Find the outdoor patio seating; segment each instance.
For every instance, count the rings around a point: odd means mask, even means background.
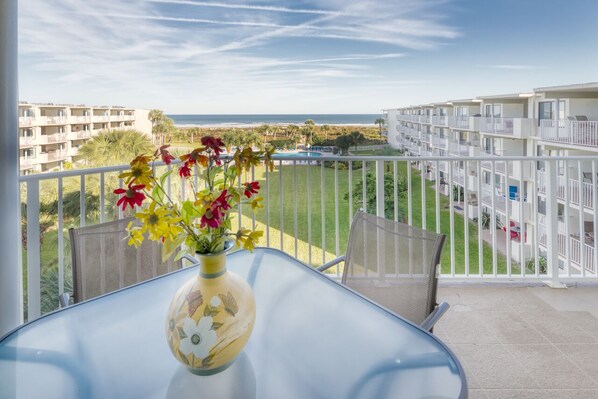
[[[317,270],[323,271],[343,261],[345,262],[341,282],[359,293],[427,330],[431,331],[435,323],[449,307],[448,303],[436,304],[436,298],[438,269],[445,236],[405,224],[375,216],[360,211],[353,217],[346,256],[340,257],[322,266]]]
[[[69,229],[69,233],[71,244],[73,279],[73,291],[72,298],[75,303],[95,297],[166,273],[181,268],[182,260],[175,262],[171,259],[162,263],[161,254],[161,244],[147,239],[137,248],[128,245],[126,228],[130,222],[135,223],[136,218],[126,218],[119,220],[83,227]],[[63,294],[60,298],[60,302],[63,307],[69,304],[70,294]]]

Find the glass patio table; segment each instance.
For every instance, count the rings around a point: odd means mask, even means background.
[[[170,352],[165,339],[165,318],[170,299],[182,283],[197,273],[197,266],[184,269],[54,312],[22,326],[0,339],[0,398],[180,398],[191,397],[214,398],[228,397],[233,398],[463,398],[467,397],[467,384],[459,361],[443,343],[427,332],[378,306],[306,265],[277,250],[258,248],[253,253],[237,252],[227,256],[227,267],[245,278],[253,288],[256,297],[257,315],[253,333],[244,351],[227,370],[209,377],[193,375],[177,362]]]

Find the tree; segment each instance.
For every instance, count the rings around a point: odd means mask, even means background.
[[[154,109],[148,113],[148,118],[152,123],[152,128],[153,142],[162,145],[166,142],[170,141],[175,134],[177,133],[177,129],[173,121],[164,114],[162,110]]]
[[[102,132],[85,142],[80,148],[78,154],[86,161],[88,165],[99,166],[115,165],[127,163],[136,156],[154,151],[154,147],[149,139],[143,133],[133,130],[114,130]]]
[[[313,141],[313,137],[314,133],[315,123],[312,119],[309,119],[304,122],[304,126],[301,130],[301,134],[302,134],[305,140],[305,144],[307,145],[311,145]]]
[[[326,124],[321,126],[320,130],[325,133],[325,140],[328,140],[328,133],[331,129],[329,125]]]
[[[350,147],[353,143],[353,138],[349,135],[341,135],[336,138],[335,141],[336,146],[339,150],[341,155],[347,155]]]
[[[350,136],[352,140],[352,144],[356,147],[354,148],[357,149],[357,145],[362,143],[365,141],[365,137],[361,132],[357,131],[354,131],[350,133]]]
[[[385,119],[381,118],[377,118],[375,121],[375,124],[378,124],[379,128],[379,133],[381,137],[382,135],[382,127],[385,123]]]
[[[394,187],[395,177],[393,173],[386,172],[384,175],[384,208],[385,218],[390,219],[394,219],[394,196],[397,195],[397,198],[405,198],[408,188],[406,178],[400,174],[396,177],[397,183],[397,192],[394,194]],[[366,213],[376,214],[376,175],[372,172],[366,172],[366,191],[365,195],[366,201]],[[363,183],[359,181],[354,183],[352,198],[355,210],[363,206]],[[406,221],[406,213],[404,208],[399,207],[397,210],[398,219],[401,223]],[[345,193],[345,199],[349,200],[349,193]]]
[[[148,117],[152,124],[152,134],[153,136],[155,132],[154,129],[158,123],[160,121],[164,119],[165,115],[162,110],[156,109],[153,109],[149,112]],[[155,144],[155,140],[153,137],[153,141]]]

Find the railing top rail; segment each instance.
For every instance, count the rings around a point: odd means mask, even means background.
[[[284,158],[274,158],[275,164],[279,161],[301,161],[305,162],[324,161],[355,161],[359,162],[390,161],[490,161],[498,162],[507,161],[527,161],[531,162],[540,161],[590,161],[597,160],[598,156],[488,156],[488,154],[479,156],[375,156],[359,155],[337,156],[332,155],[315,157],[295,156],[289,154],[285,154]],[[20,182],[55,179],[61,177],[69,177],[121,171],[129,168],[128,164],[102,167],[79,169],[57,172],[19,176]],[[163,162],[156,162],[154,166],[164,166]],[[177,164],[181,161],[173,161],[173,164]]]

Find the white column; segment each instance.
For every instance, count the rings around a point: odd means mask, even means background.
[[[0,337],[18,325],[21,319],[20,302],[19,252],[20,242],[19,223],[19,188],[18,101],[17,68],[17,17],[18,13],[17,0],[2,0],[0,4],[0,65],[0,211],[3,216],[3,220],[0,224],[0,253],[2,257],[0,264]]]

